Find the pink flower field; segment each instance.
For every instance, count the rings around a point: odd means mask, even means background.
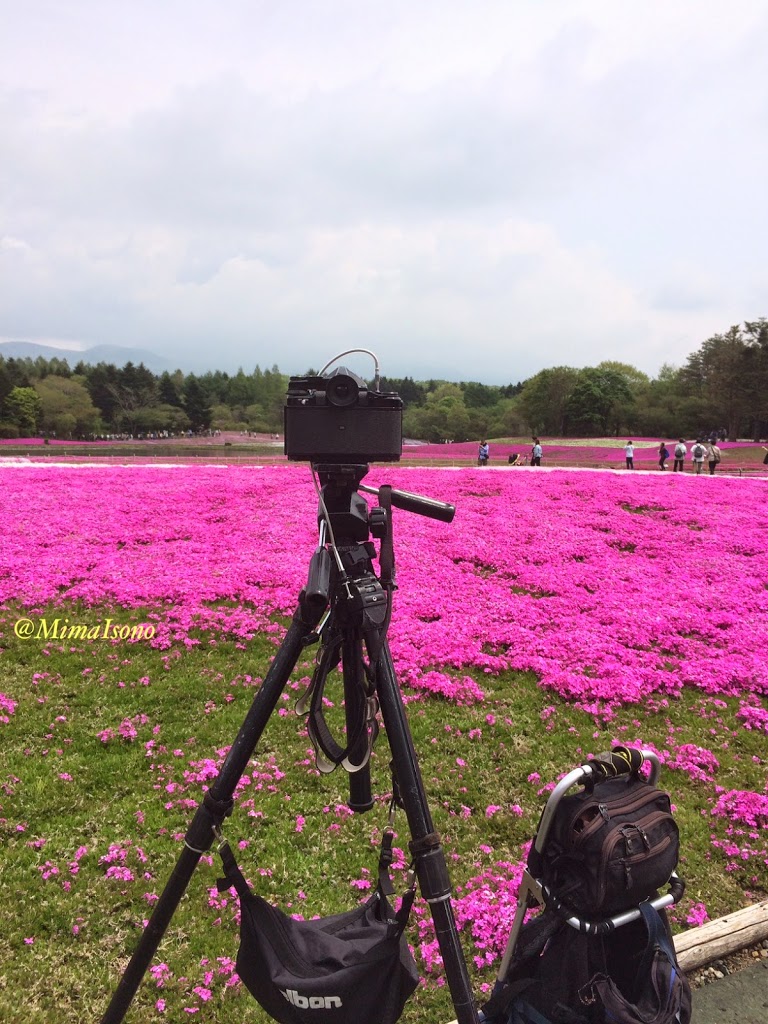
[[[543,741],[558,724],[563,701],[593,717],[599,739],[626,705],[640,737],[644,708],[667,711],[669,741],[659,753],[666,769],[683,772],[703,788],[700,814],[713,824],[712,849],[729,873],[744,866],[757,893],[767,886],[768,778],[763,757],[754,757],[749,787],[733,776],[720,785],[718,759],[724,736],[768,734],[768,480],[571,470],[431,469],[373,467],[364,483],[391,485],[457,504],[454,522],[448,525],[394,510],[398,589],[389,637],[397,672],[411,707],[432,716],[437,744],[444,706],[461,714],[479,711],[485,724],[465,737],[470,744],[512,743],[494,716],[488,693],[502,672],[528,672],[550,696],[540,724]],[[96,621],[130,608],[153,626],[157,661],[225,638],[244,648],[258,632],[280,640],[283,618],[293,612],[317,538],[317,499],[307,466],[27,466],[0,466],[0,652],[15,620],[60,607],[63,616],[91,608]],[[159,724],[137,705],[123,721],[93,726],[101,750],[143,743],[154,785],[168,812],[188,815],[220,764],[223,750],[165,750]],[[490,965],[503,948],[520,878],[520,863],[497,859],[490,868],[479,863],[457,888],[455,904],[458,926],[472,937],[478,966]],[[90,855],[110,885],[141,884],[146,872],[139,845],[79,849],[74,861],[31,836],[25,846],[40,849],[38,871],[46,884],[71,883]],[[701,696],[701,717],[712,722],[710,751],[676,730],[674,700],[685,690]],[[461,795],[455,817],[479,819],[490,835],[501,816],[522,816],[523,810],[489,790],[479,803]],[[270,754],[252,773],[237,799],[254,816],[253,792],[285,789],[283,766]],[[440,971],[431,924],[423,909],[416,912],[421,964]],[[8,685],[0,675],[0,733],[20,717],[21,694]],[[544,799],[547,779],[520,779],[532,799]],[[306,825],[298,799],[291,809],[297,843]],[[681,920],[699,924],[708,911],[699,899]],[[328,807],[328,829],[339,829],[349,810]],[[79,785],[62,761],[57,786]],[[464,749],[450,780],[463,787]],[[479,852],[494,857],[504,840],[489,841]],[[227,896],[211,895],[210,907],[223,910]],[[116,641],[116,659],[128,657],[125,640]],[[135,684],[137,695],[151,680],[142,676]],[[20,835],[28,826],[7,819]]]
[[[768,694],[768,552],[765,510],[768,486],[764,481],[592,473],[377,468],[366,478],[457,503],[457,515],[450,526],[398,511],[394,514],[399,587],[390,638],[401,681],[458,700],[482,700],[481,687],[464,675],[470,668],[493,674],[509,668],[535,671],[543,686],[583,705],[640,702],[652,693],[671,694],[688,685],[713,694]],[[0,604],[31,608],[76,601],[92,606],[149,608],[157,630],[154,645],[194,644],[201,628],[246,639],[293,610],[316,539],[316,499],[307,468],[297,466],[267,468],[43,467],[3,468],[0,501],[4,540],[0,554]]]

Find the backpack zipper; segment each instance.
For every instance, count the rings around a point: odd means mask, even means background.
[[[621,838],[626,838],[623,830],[627,828],[638,828],[630,823],[625,823],[616,828],[604,845],[599,874],[601,880],[598,891],[598,905],[602,905],[605,898],[607,880],[606,876],[607,866],[616,845]],[[661,852],[671,843],[672,839],[670,835],[664,836],[653,848],[644,830],[637,829],[644,834],[643,843],[646,849],[622,859],[627,887],[631,888],[631,869],[634,862],[651,858]],[[663,821],[672,817],[668,812],[660,811],[650,816],[644,828],[648,830]]]
[[[571,849],[579,845],[600,828],[616,816],[630,814],[663,794],[660,790],[651,787],[628,801],[625,794],[606,801],[589,803],[581,807],[577,813],[573,815],[567,831],[567,844]],[[588,809],[596,807],[598,813],[588,823],[581,832],[574,832],[575,823]]]

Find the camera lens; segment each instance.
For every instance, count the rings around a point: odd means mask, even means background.
[[[357,400],[359,389],[357,384],[352,377],[341,374],[333,377],[329,380],[326,389],[326,393],[327,401],[331,404],[340,407],[346,407],[355,404]]]

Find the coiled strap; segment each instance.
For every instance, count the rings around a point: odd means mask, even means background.
[[[637,774],[644,763],[644,759],[641,750],[624,746],[616,746],[609,752],[604,753],[589,761],[590,766],[595,774],[600,778],[609,778],[627,774]]]

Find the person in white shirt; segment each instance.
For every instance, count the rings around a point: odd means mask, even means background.
[[[706,454],[706,450],[701,440],[697,440],[693,446],[691,451],[695,474],[700,476]]]

